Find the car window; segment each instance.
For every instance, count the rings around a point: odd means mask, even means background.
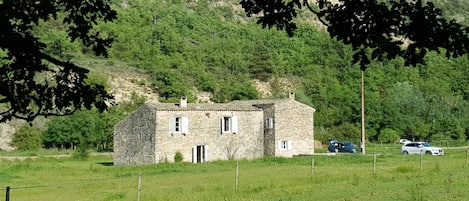
[[[414,147],[417,145],[414,143],[409,143],[404,146],[406,147]]]
[[[427,143],[423,143],[423,146],[426,147],[431,147],[431,145]]]

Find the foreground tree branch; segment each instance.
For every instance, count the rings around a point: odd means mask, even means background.
[[[359,63],[363,71],[372,59],[381,61],[398,57],[403,57],[408,65],[415,65],[423,62],[424,57],[428,51],[440,51],[445,48],[447,57],[456,57],[467,54],[469,50],[469,29],[457,23],[453,20],[448,21],[442,16],[442,11],[429,2],[425,4],[420,0],[413,1],[405,0],[390,0],[386,2],[374,0],[339,0],[338,5],[326,0],[316,0],[316,5],[311,5],[309,0],[276,0],[272,1],[258,0],[241,0],[241,4],[248,16],[257,16],[259,24],[265,27],[285,30],[290,36],[294,34],[296,26],[293,20],[297,15],[297,11],[305,6],[318,17],[321,23],[325,25],[330,36],[352,46],[355,53],[353,63]]]
[[[78,66],[69,61],[64,61],[44,52],[45,45],[31,32],[41,21],[58,20],[59,13],[63,17],[63,23],[67,28],[68,35],[72,41],[79,40],[86,46],[91,47],[96,56],[107,56],[107,48],[111,46],[112,38],[103,36],[98,32],[93,31],[93,27],[99,22],[109,22],[116,19],[117,13],[111,9],[109,0],[78,0],[74,1],[62,0],[39,1],[27,0],[20,1],[12,0],[2,0],[0,4],[0,123],[16,118],[31,121],[39,115],[47,116],[68,115],[83,107],[88,109],[95,107],[101,111],[107,109],[107,104],[113,97],[105,91],[104,86],[86,84],[88,70]]]

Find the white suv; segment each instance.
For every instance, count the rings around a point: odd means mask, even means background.
[[[403,145],[401,149],[401,153],[405,155],[410,154],[421,154],[436,155],[440,155],[440,156],[444,155],[444,151],[442,148],[438,147],[434,147],[429,144],[430,143],[422,142],[411,142]]]

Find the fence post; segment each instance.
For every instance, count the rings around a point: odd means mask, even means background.
[[[423,166],[423,150],[421,147],[420,152],[420,169],[422,172]]]
[[[469,146],[466,151],[466,168],[467,166],[467,162],[469,159]]]
[[[311,166],[311,178],[315,177],[314,176],[314,170],[315,160],[313,156]]]
[[[6,189],[6,201],[9,201],[10,199],[10,188],[11,190],[10,186],[7,186]]]
[[[235,190],[239,189],[238,188],[238,183],[239,169],[239,165],[237,161],[236,166],[235,181]]]
[[[376,161],[377,157],[376,156],[376,152],[374,152],[373,155],[373,172],[376,177]]]
[[[138,182],[137,197],[137,201],[140,201],[140,197],[141,185],[141,173],[142,175],[141,171],[138,176]]]

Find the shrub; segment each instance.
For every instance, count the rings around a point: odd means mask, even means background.
[[[395,130],[387,128],[385,128],[385,129],[381,131],[378,137],[378,140],[383,143],[394,143],[398,141],[399,139],[399,135]]]
[[[89,154],[88,147],[83,145],[78,145],[78,147],[77,148],[73,154],[73,158],[81,160],[85,160],[89,158]]]
[[[42,144],[42,135],[40,129],[33,127],[28,124],[25,124],[19,128],[14,134],[11,144],[11,146],[13,146],[20,150],[37,150],[41,148]]]
[[[177,151],[175,154],[174,159],[175,162],[182,162],[183,160],[183,156],[181,152]]]

